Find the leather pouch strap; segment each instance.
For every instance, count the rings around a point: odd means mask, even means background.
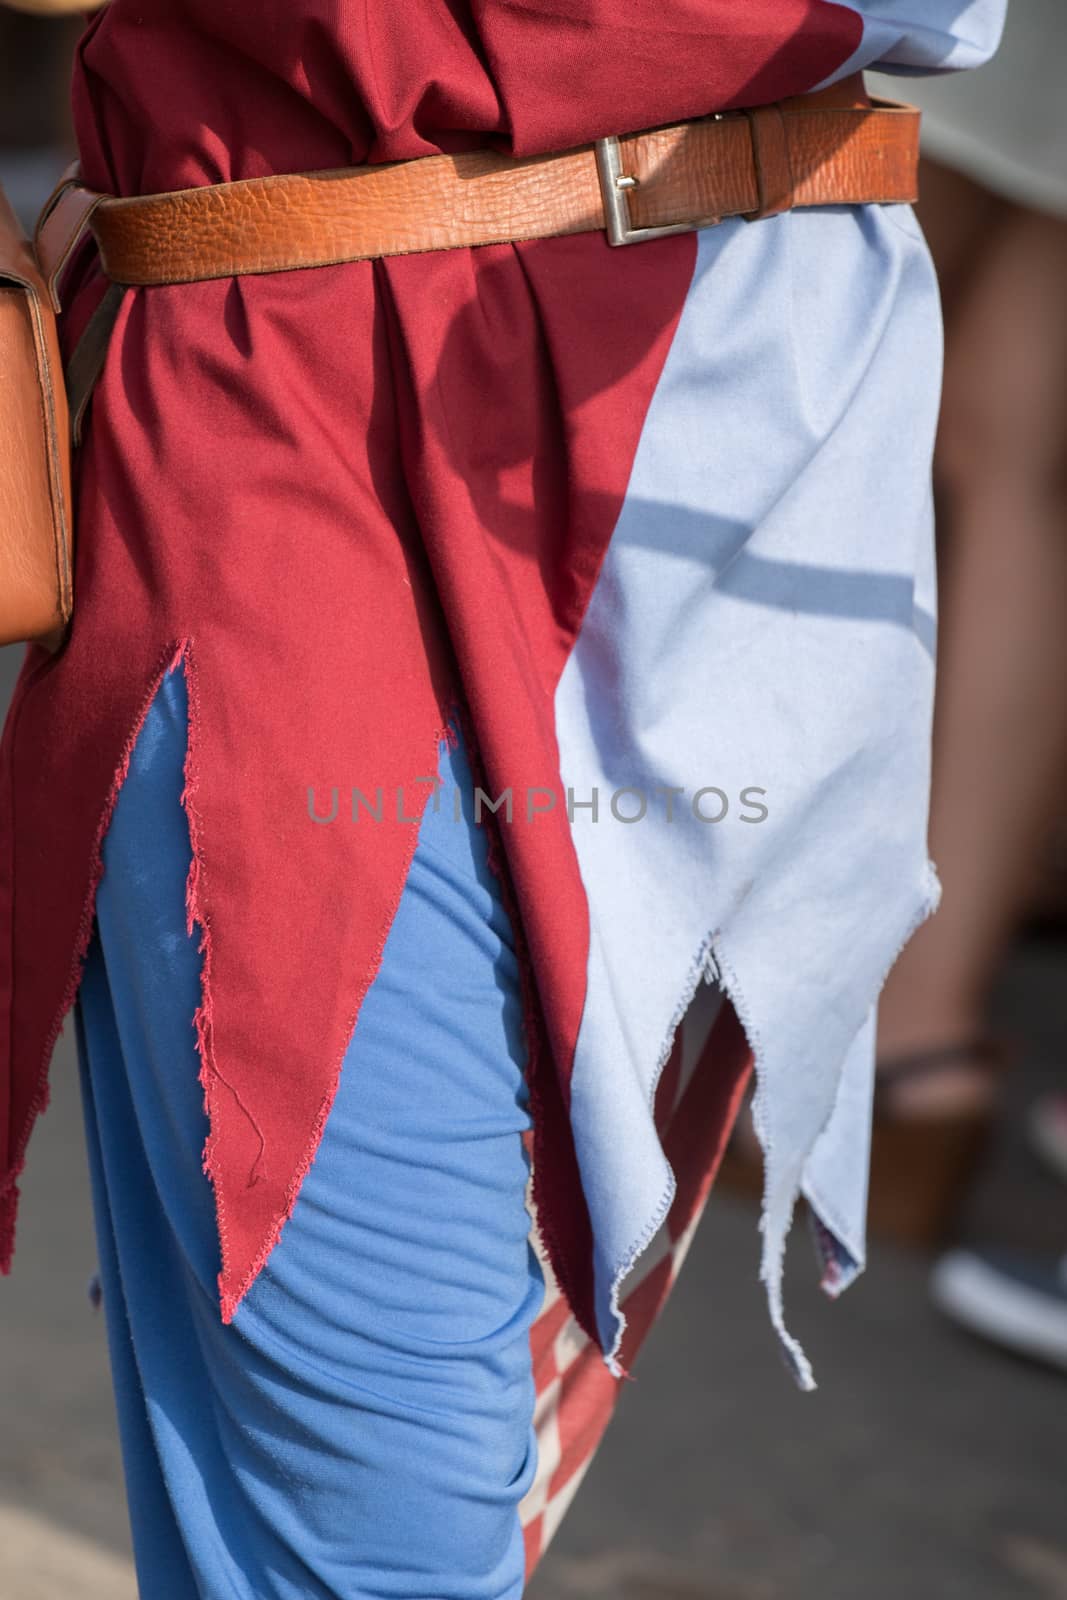
[[[123,286],[112,282],[108,286],[74,348],[66,367],[66,379],[72,447],[80,446],[84,419],[94,385],[103,367],[112,330],[126,291]]]
[[[55,316],[33,252],[13,211],[0,188],[0,644],[37,639],[50,650],[59,647],[71,609],[72,590],[70,457],[66,399]]]
[[[42,208],[37,220],[34,238],[34,252],[54,310],[58,313],[61,309],[58,287],[60,278],[84,234],[93,212],[105,197],[84,187],[81,182],[78,163],[74,162],[66,170]]]

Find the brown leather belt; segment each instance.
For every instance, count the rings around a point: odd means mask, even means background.
[[[483,150],[339,170],[265,177],[129,198],[110,197],[87,191],[72,168],[43,210],[35,240],[38,259],[58,309],[56,283],[86,225],[92,229],[104,273],[117,285],[159,285],[328,265],[405,253],[506,242],[604,229],[611,244],[622,245],[711,225],[727,217],[762,218],[796,206],[910,202],[916,198],[919,112],[911,106],[869,98],[859,73],[829,89],[758,107],[615,137],[557,154],[521,159]]]
[[[51,650],[61,644],[70,614],[69,450],[63,399],[69,400],[70,443],[78,444],[83,420],[127,286],[174,284],[351,262],[398,254],[517,241],[603,229],[611,245],[624,245],[712,225],[727,217],[763,218],[792,207],[912,202],[916,197],[919,114],[914,107],[868,98],[860,74],[824,91],[616,137],[557,154],[517,159],[485,150],[342,170],[276,176],[134,197],[107,196],[88,190],[73,167],[48,200],[37,225],[34,258],[10,214],[0,212],[0,354],[18,378],[0,454],[0,480],[6,471],[26,491],[0,498],[0,573],[10,594],[0,594],[0,639],[40,639]],[[88,226],[109,283],[60,376],[54,320],[60,276]]]

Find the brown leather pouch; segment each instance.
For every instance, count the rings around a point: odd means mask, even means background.
[[[72,606],[71,455],[67,401],[53,303],[29,242],[0,188],[0,645],[33,640],[53,651],[63,643]]]

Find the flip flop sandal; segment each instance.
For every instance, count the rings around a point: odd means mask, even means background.
[[[912,1247],[932,1249],[945,1242],[970,1182],[988,1144],[998,1107],[1000,1079],[1012,1055],[1003,1040],[978,1038],[956,1045],[911,1052],[879,1060],[875,1086],[868,1220],[870,1234]],[[979,1068],[991,1079],[992,1091],[984,1105],[932,1114],[901,1111],[893,1093],[900,1084],[926,1078],[960,1066]]]

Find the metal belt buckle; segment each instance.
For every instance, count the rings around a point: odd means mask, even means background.
[[[717,222],[720,218],[705,218],[664,225],[633,227],[630,216],[627,191],[638,186],[639,179],[623,172],[621,149],[618,136],[606,136],[595,141],[595,154],[605,214],[605,229],[608,241],[613,246],[624,245],[662,236],[693,231]]]

